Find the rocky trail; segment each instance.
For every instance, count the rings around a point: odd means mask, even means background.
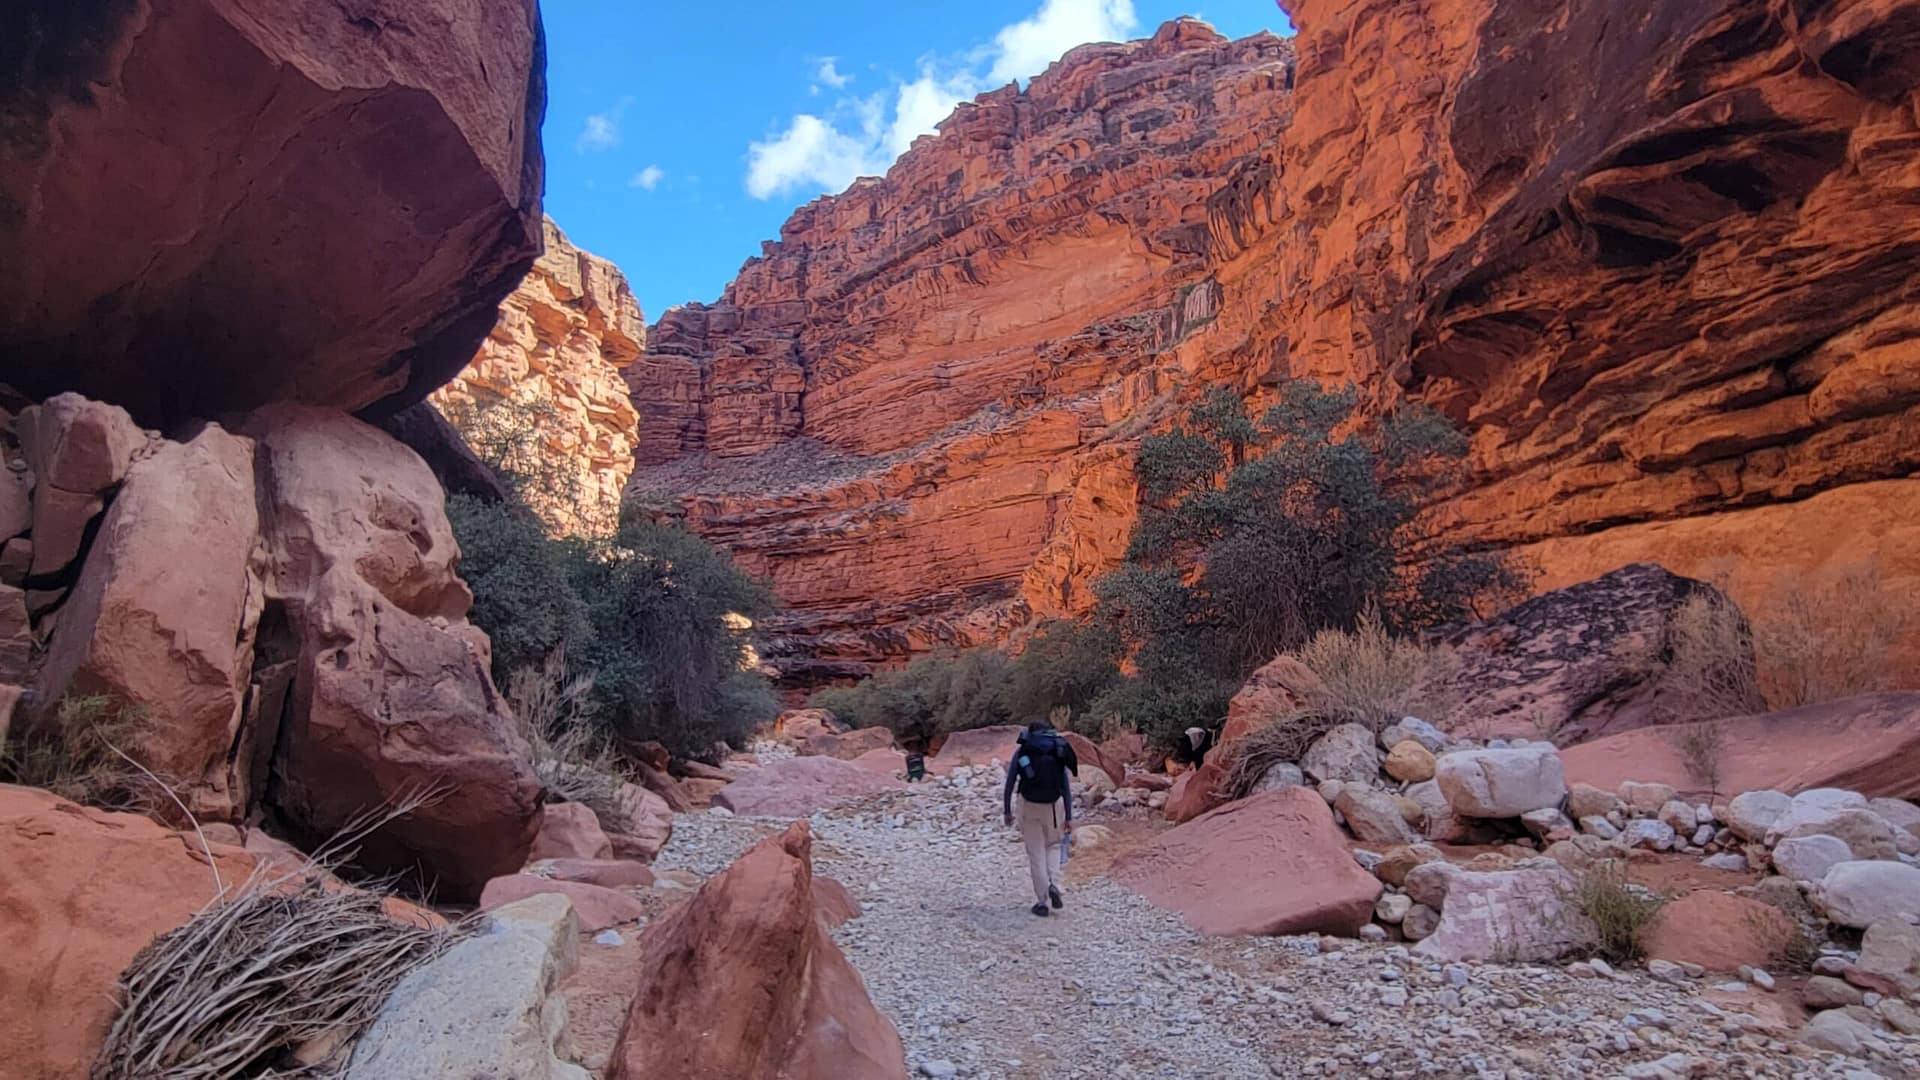
[[[1205,938],[1104,876],[1106,866],[1157,828],[1146,819],[1096,808],[1083,819],[1111,830],[1105,845],[1073,856],[1066,910],[1043,921],[1028,914],[1022,849],[998,820],[998,777],[984,768],[813,816],[815,872],[847,884],[865,910],[835,934],[878,1006],[898,1026],[915,1076],[975,1078],[1365,1076],[1559,1077],[1808,1076],[1857,1078],[1911,1075],[1920,1058],[1878,1072],[1794,1045],[1784,1023],[1791,1002],[1749,987],[1662,983],[1641,972],[1595,976],[1583,966],[1447,965],[1416,957],[1404,946],[1307,937]],[[710,875],[785,823],[696,812],[680,816],[655,869]]]

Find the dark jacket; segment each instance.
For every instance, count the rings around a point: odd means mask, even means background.
[[[1070,825],[1072,818],[1072,800],[1070,776],[1077,775],[1077,756],[1070,745],[1055,732],[1049,729],[1038,734],[1058,739],[1058,750],[1047,757],[1061,769],[1059,778],[1063,800],[1066,806],[1065,821]],[[1008,764],[1003,791],[1003,816],[1011,816],[1011,801],[1019,777],[1018,764],[1020,752],[1026,748],[1031,732],[1021,732],[1015,754]]]

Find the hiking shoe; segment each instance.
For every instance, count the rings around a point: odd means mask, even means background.
[[[1045,917],[1049,915],[1049,910],[1046,904],[1042,903],[1036,903],[1031,909],[1031,913],[1036,916]]]
[[[1064,904],[1063,898],[1061,893],[1057,887],[1050,886],[1048,890],[1049,899],[1052,909],[1059,910],[1063,908]]]

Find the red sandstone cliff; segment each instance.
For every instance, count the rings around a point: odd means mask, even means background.
[[[562,472],[525,493],[553,528],[568,533],[607,533],[616,525],[622,492],[633,467],[638,418],[621,373],[646,347],[646,330],[638,304],[622,273],[610,262],[578,249],[549,218],[544,224],[545,250],[528,274],[500,306],[498,321],[470,364],[430,399],[462,427],[531,423],[535,440],[513,439],[516,445],[538,456],[542,472]],[[487,410],[504,402],[513,416],[490,422]],[[465,432],[485,443],[488,432]]]
[[[1730,554],[1742,558],[1735,590],[1785,571],[1872,555],[1902,588],[1920,581],[1920,324],[1911,301],[1920,287],[1919,1],[1865,0],[1812,13],[1760,0],[1624,8],[1603,0],[1467,5],[1444,1],[1297,0],[1298,39],[1228,42],[1194,22],[1168,24],[1151,41],[1077,49],[1026,90],[985,94],[879,178],[802,208],[715,304],[671,310],[628,375],[643,420],[633,498],[668,503],[773,581],[787,603],[789,670],[821,676],[941,643],[985,640],[1034,615],[1074,608],[1121,549],[1131,516],[1130,441],[1207,380],[1258,388],[1287,375],[1357,380],[1375,402],[1410,396],[1446,410],[1472,432],[1477,477],[1430,511],[1455,538],[1524,550],[1556,585],[1641,558],[1695,571]]]

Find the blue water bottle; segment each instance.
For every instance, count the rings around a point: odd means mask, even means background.
[[[1060,850],[1059,861],[1060,867],[1064,868],[1068,865],[1072,834],[1069,832],[1062,835],[1059,845]]]

